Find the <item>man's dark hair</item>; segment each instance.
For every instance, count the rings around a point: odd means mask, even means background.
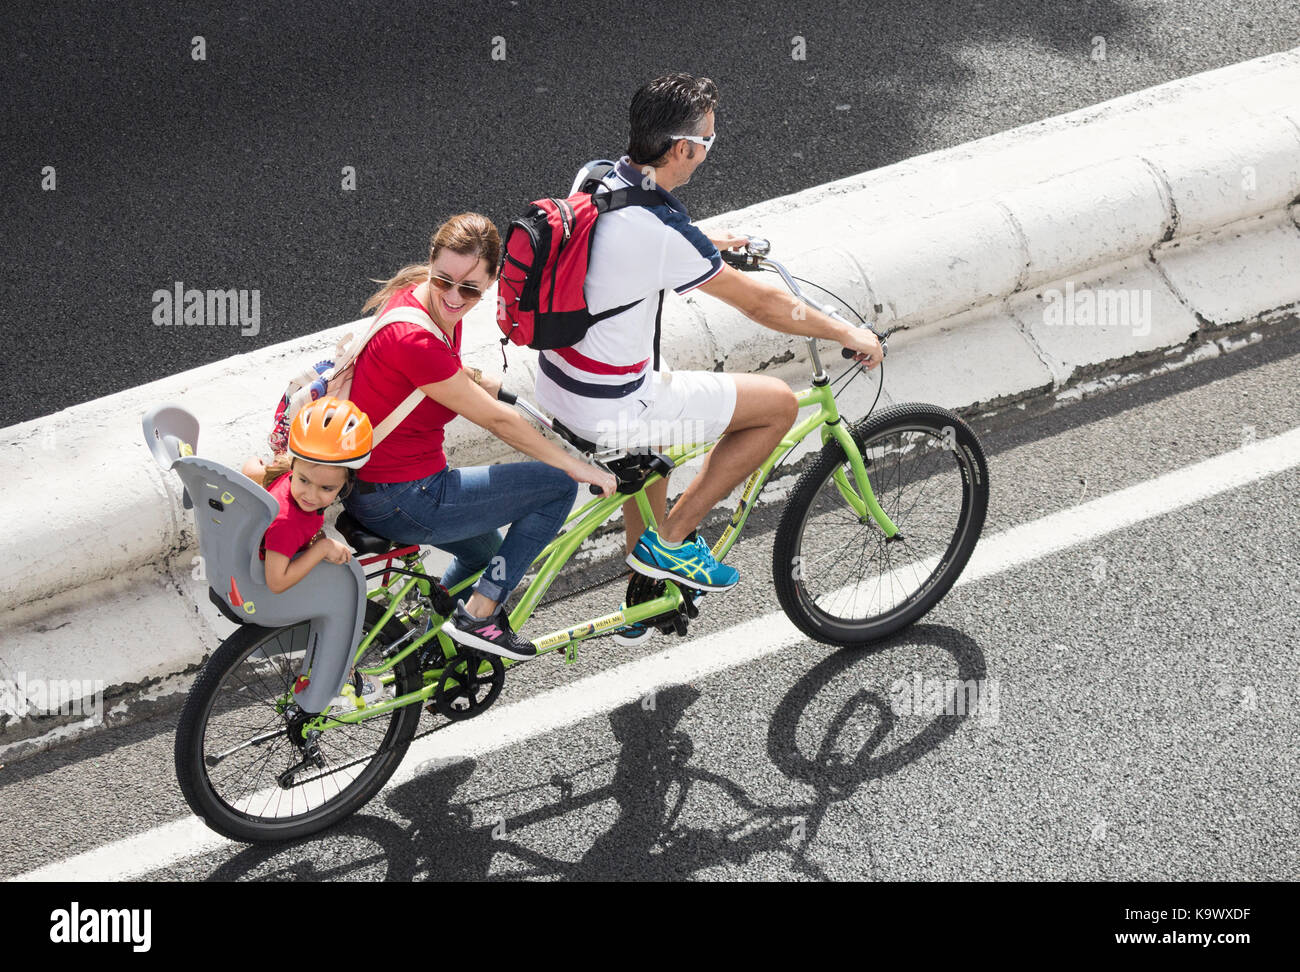
[[[633,97],[629,111],[630,137],[627,155],[634,164],[658,163],[672,146],[671,135],[697,134],[696,129],[705,115],[717,107],[717,87],[711,79],[676,73],[652,80],[641,87]]]

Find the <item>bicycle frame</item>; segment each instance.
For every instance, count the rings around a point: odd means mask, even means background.
[[[833,475],[836,487],[847,504],[864,523],[869,516],[888,538],[899,532],[876,499],[859,446],[844,426],[814,339],[807,339],[814,373],[813,385],[795,394],[800,410],[816,407],[817,411],[795,423],[765,460],[745,481],[736,510],[711,550],[716,559],[723,560],[738,538],[773,469],[816,428],[824,446],[833,439],[845,453],[853,481],[839,468]],[[663,477],[655,472],[630,496],[621,493],[595,498],[570,514],[561,533],[537,555],[532,565],[539,570],[508,618],[516,632],[526,623],[561,570],[591,534],[614,515],[629,498],[634,499],[646,526],[657,526],[645,490]],[[383,585],[368,594],[368,598],[389,603],[382,618],[362,640],[353,656],[354,665],[405,601],[417,590],[425,615],[425,630],[416,638],[415,628],[398,643],[401,649],[380,666],[360,669],[366,675],[381,675],[437,637],[445,659],[456,654],[456,644],[439,630],[444,618],[431,611],[431,579],[425,576],[389,581],[386,572]],[[565,647],[567,663],[576,660],[576,644],[592,637],[680,609],[684,599],[677,585],[668,581],[663,596],[533,639],[540,656]],[[360,721],[430,697],[442,669],[425,672],[425,685],[420,691],[345,713],[317,717],[308,727],[320,729]],[[754,255],[754,264],[769,263],[775,268],[795,296],[808,305],[836,316],[829,308],[821,308],[805,296],[782,264],[767,258],[766,251]],[[715,442],[670,448],[664,454],[678,467],[713,450]],[[418,555],[406,555],[402,558],[408,569],[423,575]],[[465,590],[481,576],[481,571],[456,586],[450,594]],[[517,663],[515,659],[500,659],[506,669]],[[544,423],[544,418],[529,406],[526,410]],[[387,560],[392,567],[392,554],[367,561]]]
[[[846,454],[853,481],[840,470],[835,473],[836,485],[843,498],[860,518],[872,517],[887,537],[898,532],[874,495],[860,450],[841,420],[830,384],[822,382],[795,394],[801,410],[816,407],[817,411],[797,422],[746,481],[733,515],[712,548],[713,556],[722,561],[738,539],[758,497],[778,463],[816,429],[820,429],[823,446],[833,438]],[[591,534],[614,515],[630,497],[635,500],[647,526],[656,522],[644,489],[663,477],[653,473],[635,494],[595,498],[568,516],[564,530],[538,554],[532,565],[540,568],[509,617],[515,631],[525,624],[561,570]],[[539,656],[566,647],[566,661],[576,661],[576,645],[591,637],[679,609],[684,599],[677,585],[669,582],[661,597],[534,638]],[[431,596],[431,578],[424,576],[405,578],[400,575],[368,594],[371,599],[388,601],[384,615],[360,643],[353,658],[354,665],[380,631],[415,590],[425,600]],[[326,715],[312,721],[310,728],[323,729],[376,717],[403,705],[426,701],[433,693],[441,668],[426,673],[426,684],[420,691],[344,713]],[[424,632],[414,639],[415,629],[405,638],[410,641],[382,665],[360,669],[365,675],[382,676],[413,651],[418,651],[436,637],[446,659],[455,654],[456,645],[438,630],[443,619],[428,607]],[[664,453],[678,466],[708,453],[717,442],[673,448]],[[402,558],[408,569],[419,570],[420,556],[411,553]],[[482,572],[465,579],[452,593],[469,588]],[[518,661],[503,657],[502,666],[508,669]]]

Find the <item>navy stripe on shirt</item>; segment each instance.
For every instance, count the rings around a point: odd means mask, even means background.
[[[692,281],[674,288],[674,292],[680,295],[684,294],[708,281],[718,274],[722,268],[722,261],[720,256],[707,272]]]

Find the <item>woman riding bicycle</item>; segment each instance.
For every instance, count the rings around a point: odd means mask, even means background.
[[[534,657],[536,646],[511,630],[503,604],[542,548],[553,539],[573,506],[578,483],[595,484],[608,496],[616,486],[612,475],[575,457],[542,436],[522,415],[496,399],[501,380],[461,364],[462,318],[493,282],[500,260],[500,238],[491,220],[477,213],[462,213],[447,220],[433,235],[427,264],[408,265],[381,286],[362,308],[382,314],[399,305],[417,308],[432,317],[436,332],[408,322],[391,322],[370,340],[358,358],[350,398],[370,416],[387,416],[417,387],[428,397],[376,447],[345,504],[346,511],[371,532],[404,544],[429,544],[455,555],[441,582],[450,589],[480,569],[484,571],[467,602],[461,602],[442,630],[460,644],[517,659]],[[537,461],[450,469],[443,452],[444,426],[459,414]],[[497,527],[510,525],[504,539]]]

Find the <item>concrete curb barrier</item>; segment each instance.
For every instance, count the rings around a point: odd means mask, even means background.
[[[1177,346],[1220,327],[1279,314],[1300,300],[1300,55],[1297,49],[1180,81],[704,221],[705,229],[745,229],[773,239],[775,255],[801,275],[821,282],[880,325],[894,328],[884,402],[920,399],[958,408],[1061,387],[1100,365]],[[245,455],[264,453],[271,411],[290,371],[363,322],[355,322],[215,363],[4,430],[0,464],[7,486],[0,521],[8,555],[0,560],[0,683],[30,672],[96,672],[112,696],[157,682],[198,662],[231,627],[207,604],[188,511],[179,508],[179,484],[149,461],[139,430],[139,414],[160,401],[182,402],[203,424],[199,449],[236,467]],[[699,293],[665,304],[664,344],[673,367],[766,372],[802,385],[809,375],[803,340],[760,329],[731,309]],[[446,449],[455,466],[510,458],[501,444],[463,420],[450,427]],[[494,371],[501,366],[491,299],[466,319],[466,361]],[[531,396],[534,355],[511,347],[507,387]],[[874,383],[860,379],[842,403],[847,415],[862,414],[874,394]],[[32,730],[29,716],[0,727],[0,746]],[[90,487],[70,469],[98,471]]]

